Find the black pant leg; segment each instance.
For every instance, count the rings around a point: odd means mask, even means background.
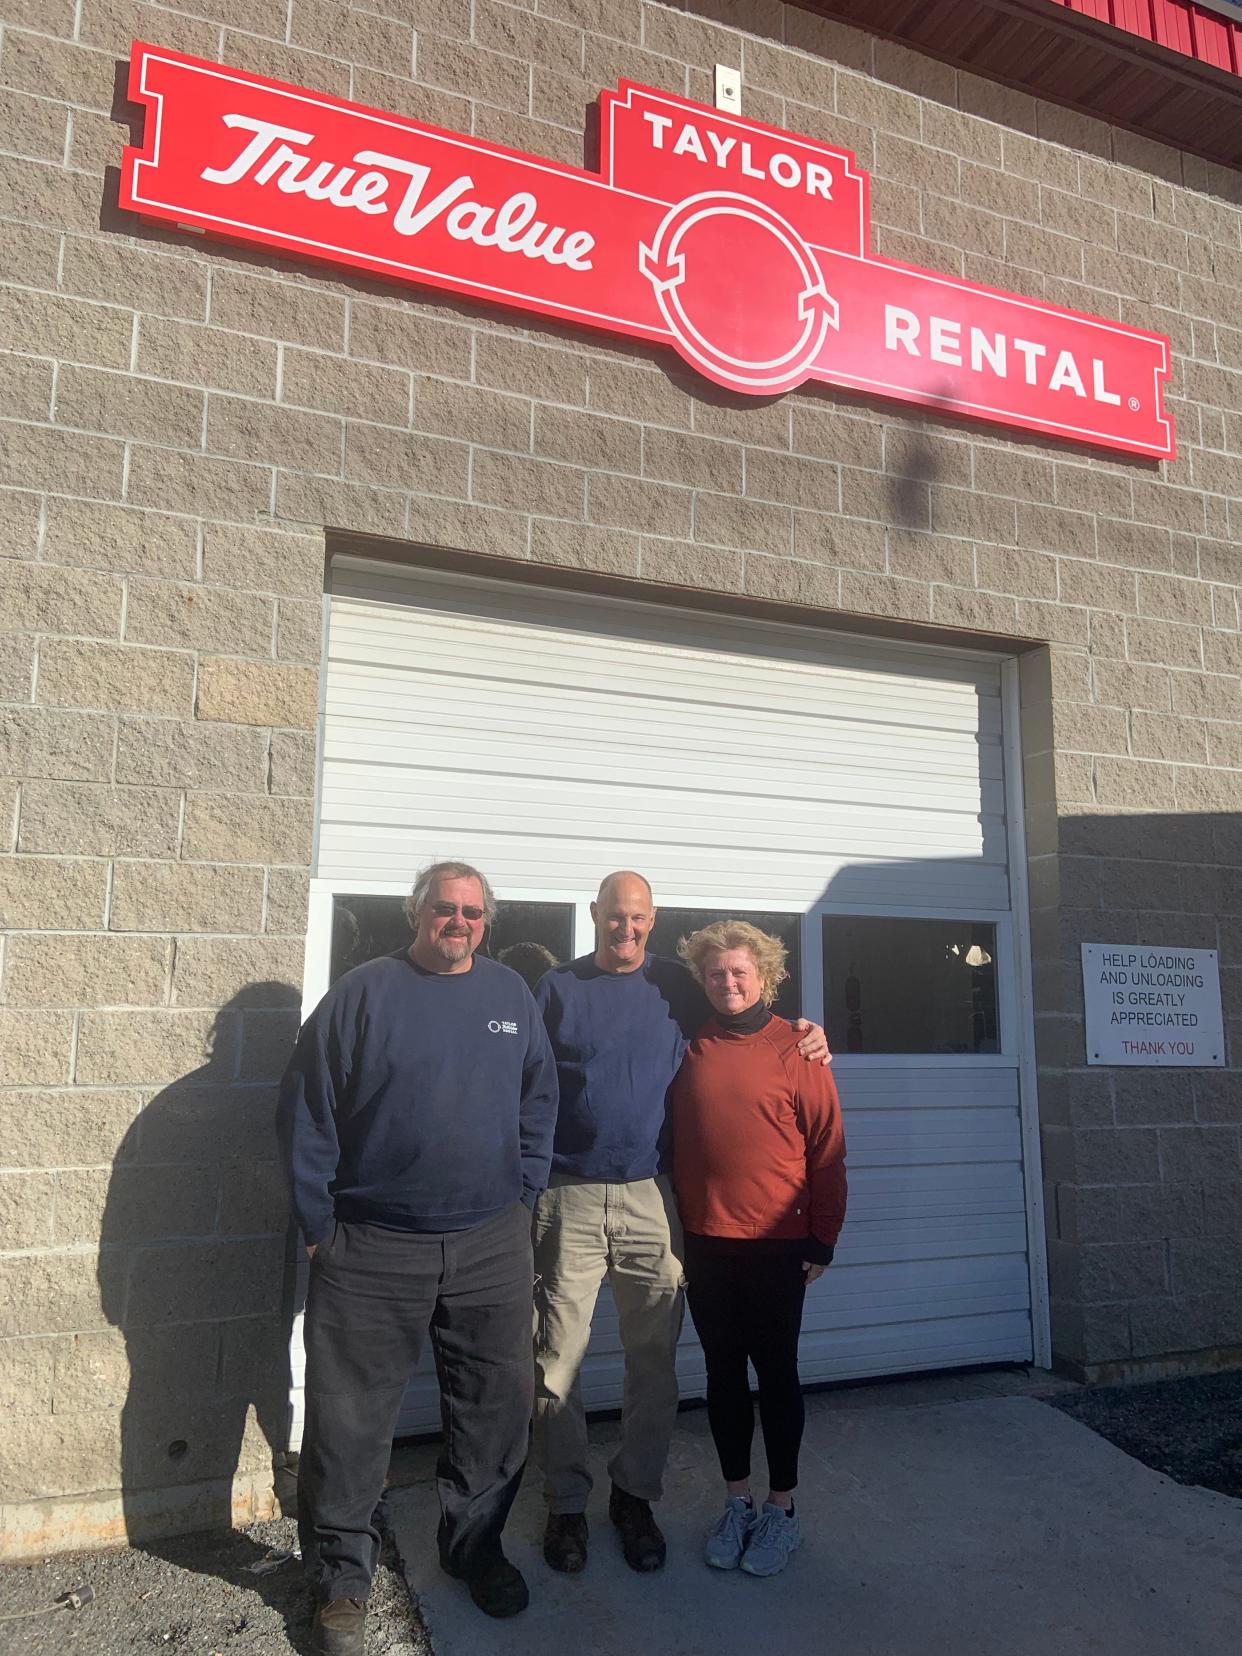
[[[442,1260],[441,1242],[380,1227],[340,1223],[331,1241],[320,1246],[312,1262],[305,1320],[306,1374],[305,1395],[306,1417],[298,1473],[299,1533],[305,1571],[320,1598],[367,1597],[379,1554],[380,1538],[372,1519],[383,1490],[402,1395],[418,1357],[436,1295]]]
[[[430,1327],[441,1387],[444,1445],[436,1470],[442,1516],[438,1535],[441,1557],[456,1570],[468,1570],[474,1562],[500,1551],[502,1531],[517,1493],[527,1457],[534,1388],[532,1337],[533,1309],[533,1268],[530,1212],[520,1201],[491,1221],[446,1239],[446,1272]]]
[[[754,1418],[747,1365],[747,1347],[740,1307],[741,1289],[736,1251],[712,1248],[712,1239],[686,1233],[685,1256],[688,1307],[705,1356],[709,1423],[724,1478],[732,1483],[749,1477]]]
[[[741,1313],[747,1349],[758,1380],[759,1412],[772,1490],[792,1490],[797,1485],[799,1452],[806,1414],[798,1369],[798,1350],[806,1287],[800,1251],[766,1248],[760,1242],[744,1261],[745,1283]]]

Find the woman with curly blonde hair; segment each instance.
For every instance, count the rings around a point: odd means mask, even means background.
[[[829,1070],[798,1062],[796,1033],[770,1007],[785,973],[785,944],[743,920],[728,920],[705,927],[680,943],[678,951],[703,987],[714,1013],[689,1047],[672,1090],[674,1184],[684,1228],[688,1303],[706,1358],[709,1421],[726,1485],[725,1510],[707,1538],[707,1564],[766,1577],[781,1570],[802,1538],[793,1498],[804,1415],[797,1362],[805,1290],[829,1265],[846,1210],[844,1143],[837,1092]],[[758,1376],[760,1417],[771,1485],[759,1511],[750,1490],[750,1450],[754,1424],[747,1361]]]

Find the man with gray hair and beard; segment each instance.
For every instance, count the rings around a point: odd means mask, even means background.
[[[486,877],[466,863],[441,862],[421,872],[405,908],[415,935],[410,947],[357,966],[332,987],[303,1027],[282,1084],[277,1122],[294,1211],[312,1261],[305,1320],[306,1422],[299,1466],[299,1526],[304,1565],[318,1601],[311,1644],[318,1656],[362,1656],[366,1602],[380,1546],[373,1515],[382,1493],[400,1402],[429,1330],[440,1377],[445,1440],[438,1468],[440,1561],[490,1616],[510,1616],[527,1605],[527,1585],[501,1549],[501,1535],[525,1466],[531,1401],[531,1209],[547,1181],[557,1103],[556,1071],[542,1020],[519,974],[476,953],[496,906]]]

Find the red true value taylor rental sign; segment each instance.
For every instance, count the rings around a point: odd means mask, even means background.
[[[606,332],[671,345],[695,370],[733,391],[771,396],[812,380],[1143,456],[1172,457],[1174,430],[1160,403],[1170,361],[1166,337],[879,258],[869,251],[868,179],[848,152],[627,82],[600,97],[600,171],[574,168],[135,41],[129,93],[148,109],[143,146],[125,151],[119,203],[144,217]]]

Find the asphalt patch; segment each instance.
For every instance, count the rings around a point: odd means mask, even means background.
[[[297,1548],[296,1522],[282,1518],[243,1530],[205,1532],[104,1553],[67,1555],[0,1567],[0,1616],[52,1606],[60,1596],[84,1586],[94,1589],[94,1599],[81,1609],[61,1608],[18,1620],[0,1620],[0,1656],[58,1656],[65,1651],[95,1656],[257,1656],[308,1656],[313,1603],[296,1557],[256,1575],[250,1567]],[[398,1566],[391,1538],[386,1539],[370,1602],[366,1642],[367,1656],[430,1656],[430,1643]]]
[[[1065,1412],[1141,1462],[1181,1484],[1199,1486],[1242,1500],[1242,1369],[1148,1383],[1089,1387],[1041,1399],[1049,1406]]]

